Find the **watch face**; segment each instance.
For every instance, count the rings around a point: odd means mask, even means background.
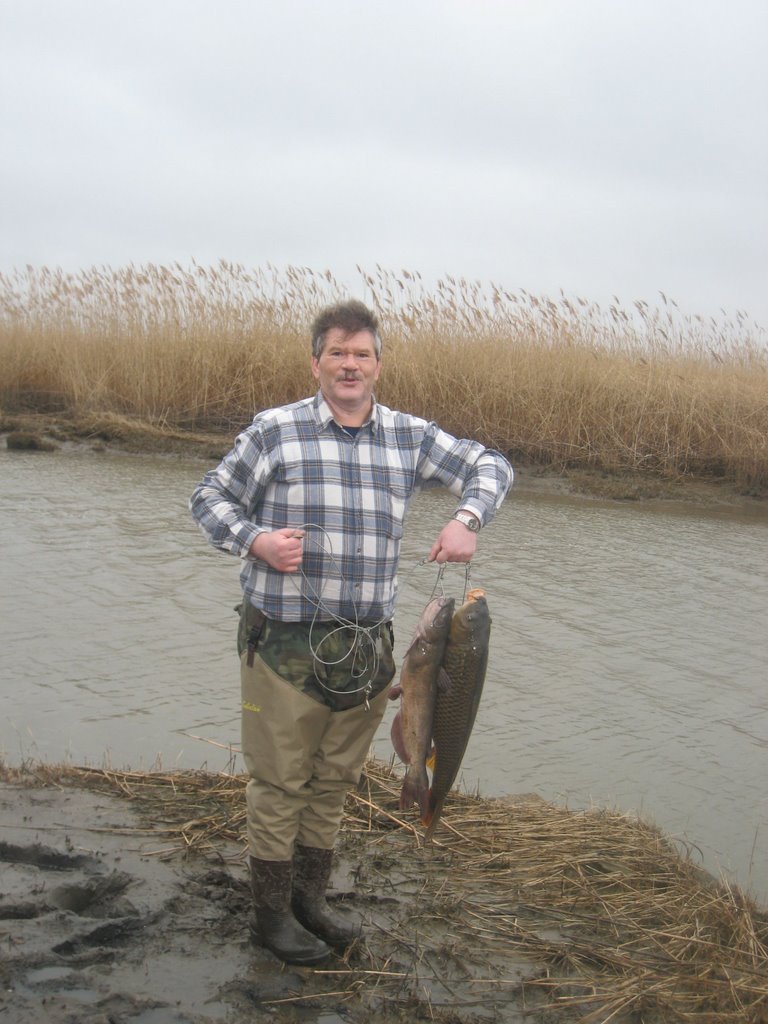
[[[480,526],[479,520],[474,516],[463,513],[457,513],[454,518],[455,518],[466,526],[473,532],[479,532]]]

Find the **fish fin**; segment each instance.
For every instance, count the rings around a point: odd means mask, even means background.
[[[436,760],[436,749],[433,745],[426,760],[426,766],[429,770],[434,771]]]
[[[430,810],[430,796],[431,790],[423,787],[418,795],[418,801],[421,820],[423,821],[424,817]]]
[[[407,776],[402,785],[399,800],[399,810],[407,810],[414,804],[413,794],[407,778]]]
[[[425,810],[421,816],[421,824],[425,826],[429,826],[431,822],[433,814],[433,805],[434,797],[432,788],[429,788],[427,795],[427,805]]]
[[[421,824],[427,826],[426,837],[431,839],[440,820],[445,799],[445,796],[436,801],[431,787],[428,794],[429,804],[427,814],[423,815],[421,819]]]
[[[435,829],[442,813],[442,806],[445,802],[445,798],[435,801],[430,789],[429,794],[430,810],[429,815],[426,819],[422,818],[422,824],[427,826],[426,838],[431,839],[434,834]]]
[[[402,687],[399,683],[392,686],[388,694],[388,699],[395,700],[401,696],[402,692]]]
[[[398,711],[393,719],[390,731],[390,736],[395,752],[402,763],[408,764],[410,760],[405,746],[405,742],[402,729],[402,720],[401,711]]]

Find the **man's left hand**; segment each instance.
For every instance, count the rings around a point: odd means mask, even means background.
[[[449,562],[469,562],[474,555],[477,543],[477,535],[457,520],[451,520],[444,526],[430,552],[428,560],[440,563]]]

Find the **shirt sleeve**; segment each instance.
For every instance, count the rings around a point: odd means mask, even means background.
[[[255,538],[265,530],[253,521],[254,514],[263,496],[273,468],[260,431],[254,424],[237,437],[233,448],[215,469],[206,474],[194,490],[189,503],[190,512],[213,546],[244,558],[249,556],[249,550]]]
[[[479,442],[457,439],[439,428],[435,423],[429,423],[426,428],[420,451],[417,473],[420,480],[425,483],[440,483],[461,500],[456,507],[474,513],[484,526],[491,520],[502,503],[512,484],[514,476],[513,470],[507,459],[499,452],[493,449],[484,448]]]

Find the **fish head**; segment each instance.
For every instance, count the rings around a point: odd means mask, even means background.
[[[482,591],[474,591],[455,613],[452,620],[450,633],[452,642],[458,643],[487,644],[490,632],[491,620],[487,601]]]
[[[427,604],[418,621],[413,640],[408,650],[407,654],[413,662],[429,662],[435,659],[439,662],[450,630],[455,604],[455,598],[436,597]]]
[[[455,599],[442,596],[431,600],[426,607],[419,623],[418,631],[427,642],[433,643],[441,637],[447,635],[454,612],[455,604]]]

